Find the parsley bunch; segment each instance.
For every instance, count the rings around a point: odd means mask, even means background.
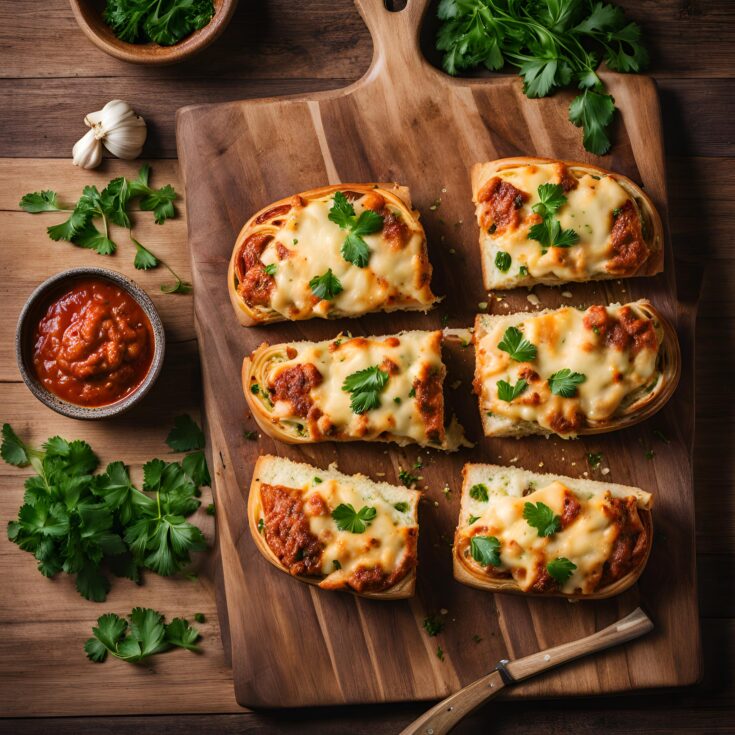
[[[372,366],[356,372],[348,376],[343,383],[342,390],[351,394],[351,410],[357,414],[363,414],[380,406],[380,393],[384,390],[390,375],[376,366]]]
[[[603,59],[609,69],[622,72],[639,72],[648,64],[648,54],[641,42],[641,29],[635,22],[628,22],[622,10],[612,5],[597,0],[441,0],[437,14],[443,22],[437,37],[437,49],[443,52],[443,68],[453,75],[464,69],[480,66],[496,71],[507,65],[517,67],[524,81],[524,93],[531,98],[545,97],[557,89],[573,86],[582,91],[569,106],[569,120],[583,129],[584,148],[600,156],[610,151],[607,129],[613,119],[615,108],[614,101],[596,72]]]
[[[102,17],[120,40],[132,43],[145,43],[150,41],[166,46],[172,45],[209,23],[214,15],[214,8],[212,0],[108,0]]]
[[[84,598],[103,602],[111,586],[105,569],[139,583],[143,567],[168,577],[190,563],[190,552],[207,548],[200,529],[185,520],[199,507],[199,486],[211,482],[202,452],[190,454],[180,463],[153,459],[144,466],[143,491],[132,485],[127,467],[120,461],[110,463],[104,473],[94,474],[100,462],[88,443],[78,440],[70,442],[58,436],[48,439],[40,450],[26,445],[7,424],[3,424],[0,454],[6,463],[19,467],[31,466],[37,474],[26,479],[24,501],[16,519],[8,524],[8,538],[22,549],[33,554],[43,575],[50,578],[60,572],[76,575],[76,588]]]
[[[105,614],[98,618],[96,627],[92,629],[94,636],[86,641],[84,650],[90,660],[97,663],[103,663],[109,654],[117,658],[131,663],[135,663],[176,646],[198,653],[199,649],[195,644],[201,635],[184,618],[174,618],[171,623],[165,624],[163,615],[153,609],[136,607],[129,616],[130,622],[114,613]]]
[[[118,247],[110,236],[110,223],[128,229],[130,239],[136,248],[134,263],[135,269],[146,270],[162,265],[176,278],[175,283],[160,285],[163,293],[187,293],[191,291],[191,285],[180,278],[169,265],[160,259],[133,237],[130,215],[130,204],[137,199],[142,210],[153,212],[156,224],[163,224],[167,219],[175,216],[174,202],[178,195],[170,184],[157,189],[149,187],[150,165],[143,164],[136,179],[130,181],[124,177],[115,178],[100,192],[96,186],[86,186],[75,205],[60,204],[56,191],[46,190],[25,194],[19,204],[22,209],[33,214],[44,212],[69,212],[68,220],[47,228],[48,236],[55,241],[64,240],[102,255],[113,255]],[[101,220],[102,232],[93,222],[97,219]]]

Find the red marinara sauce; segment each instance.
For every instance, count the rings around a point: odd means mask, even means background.
[[[84,279],[78,281],[51,302],[34,331],[33,344],[33,365],[37,377],[45,388],[62,399],[81,406],[96,407],[107,405],[122,399],[142,383],[152,364],[154,341],[152,326],[144,311],[128,292],[116,284],[100,279]]]

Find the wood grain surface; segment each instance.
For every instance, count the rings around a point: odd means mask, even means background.
[[[645,640],[509,690],[508,697],[555,696],[692,684],[700,674],[698,625],[694,575],[694,529],[690,455],[693,429],[692,336],[694,306],[677,301],[673,252],[667,247],[665,274],[655,278],[535,289],[540,308],[649,298],[677,326],[686,351],[684,379],[673,401],[659,416],[632,430],[568,443],[560,439],[482,440],[475,400],[471,393],[472,351],[448,347],[447,399],[478,446],[454,455],[364,444],[287,447],[263,435],[256,444],[243,438],[243,431],[254,428],[242,398],[239,374],[242,357],[265,340],[275,343],[301,339],[329,339],[344,329],[361,334],[383,334],[411,328],[437,329],[443,315],[451,327],[471,326],[480,301],[499,314],[532,308],[525,290],[487,295],[480,284],[476,227],[469,188],[469,168],[474,162],[525,154],[597,162],[641,182],[665,218],[667,200],[658,100],[653,83],[645,77],[608,74],[605,79],[622,113],[615,132],[616,146],[606,159],[594,159],[582,149],[579,132],[567,122],[568,94],[529,102],[516,79],[451,80],[422,61],[417,34],[426,2],[411,0],[403,13],[389,13],[378,2],[358,2],[373,36],[375,53],[365,77],[344,91],[280,100],[250,101],[186,108],[178,115],[178,149],[188,196],[189,235],[195,291],[195,318],[203,367],[205,410],[218,470],[216,497],[236,696],[243,706],[266,707],[426,699],[444,696],[486,673],[489,662],[519,656],[587,634],[627,613],[641,601],[656,622],[656,632]],[[339,181],[395,181],[409,186],[427,231],[436,291],[446,297],[440,308],[427,315],[393,313],[334,323],[315,321],[242,329],[230,313],[225,273],[235,235],[252,212],[292,193]],[[451,578],[449,548],[456,523],[461,466],[464,462],[486,460],[578,476],[591,473],[584,456],[603,450],[610,480],[643,487],[656,495],[654,551],[638,588],[610,601],[580,604],[483,593],[457,584]],[[268,451],[324,467],[335,460],[342,472],[384,473],[389,482],[421,456],[425,500],[420,522],[418,595],[415,601],[388,604],[307,588],[268,566],[246,533],[245,499],[255,457]],[[424,617],[441,609],[448,610],[445,631],[434,640],[421,629]],[[671,438],[668,444],[654,439],[655,427]]]
[[[0,295],[0,415],[36,442],[55,432],[89,439],[105,459],[125,458],[137,472],[144,461],[167,450],[162,440],[179,411],[195,412],[202,398],[190,299],[157,295],[161,273],[142,274],[132,269],[132,252],[106,259],[47,240],[44,222],[18,211],[19,195],[48,185],[70,199],[86,183],[99,183],[133,169],[108,160],[98,172],[80,172],[70,165],[71,146],[84,131],[83,115],[119,95],[143,110],[150,128],[146,157],[175,156],[174,110],[182,105],[343,87],[361,76],[371,62],[371,37],[351,0],[242,2],[225,35],[194,61],[166,70],[141,69],[109,58],[85,40],[75,24],[67,0],[0,0],[0,227],[3,234]],[[536,735],[540,733],[689,734],[732,732],[735,680],[730,662],[735,651],[735,597],[732,586],[735,534],[734,403],[723,399],[722,386],[730,384],[735,332],[735,254],[730,236],[735,220],[735,94],[735,3],[725,0],[619,0],[629,17],[642,22],[661,99],[672,243],[693,292],[701,281],[701,299],[697,323],[695,475],[698,583],[705,675],[699,687],[639,695],[534,701],[497,701],[467,720],[456,732]],[[292,733],[324,735],[398,732],[427,707],[416,703],[252,713],[238,708],[215,623],[212,554],[199,571],[198,583],[149,577],[142,589],[121,581],[108,608],[122,612],[135,601],[161,610],[190,614],[189,606],[206,613],[204,658],[193,660],[172,652],[164,674],[158,668],[137,685],[138,668],[112,663],[103,668],[87,664],[80,649],[100,608],[79,598],[70,586],[62,602],[57,598],[66,582],[50,582],[39,575],[31,559],[0,535],[0,573],[6,593],[0,596],[0,614],[4,635],[0,643],[0,713],[0,732],[22,735],[53,732],[63,735],[170,733]],[[75,422],[49,413],[22,386],[9,348],[21,299],[39,280],[70,265],[102,262],[138,280],[156,300],[170,337],[187,341],[172,347],[159,386],[165,401],[141,405],[141,413],[107,427]],[[150,231],[160,254],[190,278],[184,221]],[[19,472],[4,466],[0,472],[1,521],[13,517],[23,497]],[[175,180],[176,162],[153,161],[154,176],[163,183]],[[422,49],[430,51],[431,33],[426,32]],[[187,677],[171,678],[180,663]],[[116,685],[99,687],[105,678]]]

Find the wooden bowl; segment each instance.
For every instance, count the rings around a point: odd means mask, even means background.
[[[153,65],[165,65],[177,63],[192,56],[212,43],[223,31],[232,17],[237,5],[237,0],[213,0],[215,12],[209,24],[191,34],[172,46],[164,46],[153,43],[134,44],[119,40],[102,18],[106,0],[70,0],[71,7],[78,24],[87,37],[99,48],[114,57],[131,63]]]

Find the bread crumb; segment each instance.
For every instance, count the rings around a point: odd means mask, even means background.
[[[563,291],[562,293],[561,291],[561,296],[565,298],[572,298],[573,296],[571,292],[567,291]]]
[[[536,294],[530,293],[529,293],[526,298],[532,305],[537,306],[540,304],[540,300],[538,296]]]
[[[601,472],[604,475],[606,475],[610,473],[610,468],[606,467],[602,469]]]

